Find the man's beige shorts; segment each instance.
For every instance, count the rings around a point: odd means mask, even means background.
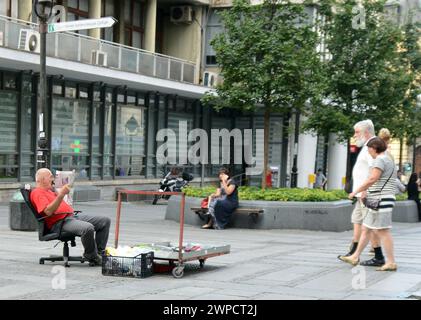
[[[351,218],[351,222],[354,224],[362,224],[364,219],[366,216],[368,212],[368,208],[364,207],[361,202],[359,197],[358,200],[355,205],[355,207],[352,213]]]

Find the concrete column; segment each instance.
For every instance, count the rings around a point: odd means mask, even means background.
[[[329,189],[341,189],[345,186],[342,184],[342,180],[346,175],[347,151],[347,145],[338,143],[335,133],[329,135],[328,156],[328,165],[327,180],[328,178],[327,187]]]
[[[31,21],[32,11],[32,0],[18,0],[18,19],[20,19],[26,21]]]
[[[199,84],[201,76],[201,74],[203,70],[201,69],[202,65],[203,52],[201,51],[203,50],[204,34],[202,28],[199,26],[201,25],[203,26],[208,21],[204,21],[204,17],[203,13],[204,11],[204,7],[201,7],[197,6],[195,10],[195,15],[198,22],[199,20],[199,24],[195,23],[196,27],[194,44],[195,48],[195,54],[196,70],[195,74],[194,81],[195,84]]]
[[[149,0],[147,1],[146,10],[145,33],[144,38],[144,42],[143,49],[144,49],[151,52],[155,52],[156,32],[157,4],[157,0]]]
[[[89,19],[96,19],[101,18],[101,0],[89,0]],[[97,29],[90,29],[88,32],[89,36],[99,39],[100,39],[101,35],[101,31],[98,27]]]
[[[313,184],[309,184],[308,178],[309,174],[315,174],[315,163],[317,148],[317,137],[309,134],[299,134],[297,166],[298,170],[297,188],[312,188]]]

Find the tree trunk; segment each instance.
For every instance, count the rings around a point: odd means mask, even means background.
[[[400,142],[399,157],[399,170],[402,171],[403,149],[403,145],[404,141],[403,138],[400,138]]]
[[[269,108],[265,107],[264,120],[264,151],[262,179],[262,189],[266,189],[266,173],[268,166],[269,143],[269,139],[270,121],[270,113]]]

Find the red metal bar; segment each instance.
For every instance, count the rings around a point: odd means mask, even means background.
[[[180,235],[181,243],[179,246],[179,248],[182,248],[183,231],[184,217],[184,207],[185,197],[184,193],[180,192],[170,192],[148,191],[138,191],[122,189],[118,191],[118,195],[117,214],[116,218],[115,237],[115,248],[119,247],[118,246],[119,234],[120,219],[121,215],[121,208],[122,204],[121,195],[124,194],[128,194],[151,195],[182,195],[182,214],[180,211],[180,216],[182,215],[183,222],[180,221],[180,229],[181,233]],[[180,262],[182,258],[181,249],[180,249],[179,258]]]
[[[185,199],[185,195],[186,194],[182,193],[180,212],[180,226],[179,245],[179,265],[181,265],[183,261],[183,257],[182,250],[183,246],[184,228],[184,217]]]
[[[150,191],[140,191],[121,189],[123,190],[119,190],[119,192],[127,194],[135,194],[152,195],[181,195],[181,192],[168,192]]]
[[[117,215],[116,219],[115,236],[115,248],[119,247],[118,246],[119,234],[119,230],[121,211],[121,191],[119,191],[118,194]]]

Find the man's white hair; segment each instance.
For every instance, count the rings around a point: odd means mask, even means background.
[[[374,136],[375,135],[375,131],[373,122],[369,119],[361,121],[358,122],[354,125],[354,129],[358,129],[357,128],[361,129],[365,131],[367,131],[372,135]]]
[[[36,182],[40,182],[43,177],[47,175],[50,175],[51,171],[49,169],[45,168],[43,168],[39,169],[36,173],[36,177],[35,175],[36,181]]]

